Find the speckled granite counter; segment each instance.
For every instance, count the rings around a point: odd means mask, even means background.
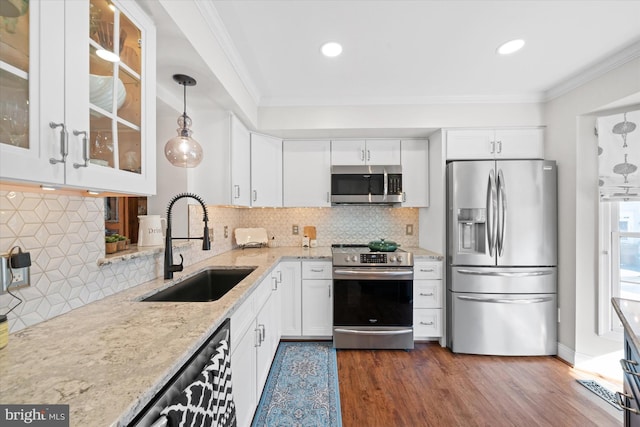
[[[331,250],[327,247],[311,248],[279,247],[281,248],[236,250],[224,253],[189,267],[183,273],[175,273],[175,280],[166,282],[160,278],[126,290],[10,335],[8,346],[0,351],[0,402],[4,404],[70,404],[70,421],[72,426],[92,426],[125,425],[158,391],[216,329],[224,319],[230,316],[281,259],[331,259]],[[139,302],[140,298],[169,286],[210,266],[221,267],[257,267],[252,273],[218,301],[191,303],[157,302]],[[419,248],[404,248],[413,252],[417,259],[442,259],[441,255]]]
[[[10,335],[8,346],[0,351],[0,402],[20,404],[69,404],[71,426],[97,426],[120,425],[127,422],[186,361],[226,317],[230,316],[281,258],[331,259],[330,248],[316,248],[308,249],[283,247],[270,249],[250,249],[230,251],[189,267],[183,273],[176,273],[173,283],[160,278],[126,290]],[[209,266],[236,267],[253,266],[257,269],[218,301],[199,303],[139,302],[140,298],[156,290],[164,288]]]
[[[631,300],[619,298],[612,298],[612,303],[615,310],[623,325],[624,330],[630,343],[635,347],[636,353],[640,353],[638,350],[640,349],[640,301]]]

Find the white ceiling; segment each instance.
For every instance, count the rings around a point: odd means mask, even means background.
[[[211,35],[224,45],[233,67],[258,106],[422,104],[495,102],[538,102],[550,99],[600,73],[640,55],[640,0],[615,1],[551,0],[522,1],[504,0],[435,0],[192,0],[211,22]],[[198,87],[188,91],[189,107],[205,109],[215,105],[232,110],[234,102],[161,4],[183,5],[186,0],[135,0],[156,22],[158,42],[157,59],[158,95],[178,108],[182,103],[182,90],[170,77],[178,72],[198,78]],[[514,38],[524,38],[527,42],[523,50],[510,56],[500,57],[494,53],[499,44]],[[327,59],[319,53],[320,44],[330,40],[341,42],[345,50],[339,58]]]
[[[307,0],[214,0],[213,4],[231,40],[239,59],[235,65],[247,78],[245,84],[253,93],[259,105],[333,105],[404,104],[456,102],[537,102],[553,96],[567,80],[625,49],[623,56],[640,56],[640,1],[585,1],[571,0],[503,1]],[[523,50],[510,56],[499,56],[494,52],[500,43],[521,37],[527,41]],[[324,58],[319,51],[320,45],[327,41],[339,41],[344,47],[343,55],[332,59]]]

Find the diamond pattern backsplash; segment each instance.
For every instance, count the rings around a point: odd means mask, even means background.
[[[131,287],[159,277],[162,273],[163,253],[149,253],[130,259],[97,263],[104,258],[104,204],[102,198],[96,198],[7,191],[0,191],[0,252],[5,253],[17,245],[30,253],[32,262],[30,286],[12,291],[24,301],[8,315],[10,331],[14,332]],[[234,232],[237,227],[265,227],[277,246],[301,246],[303,226],[316,226],[318,246],[328,246],[334,243],[364,243],[381,238],[393,240],[407,247],[418,246],[418,209],[359,206],[328,208],[263,208],[255,209],[208,206],[213,239],[211,251],[202,251],[197,243],[176,249],[175,254],[183,254],[186,266],[235,248]],[[202,231],[202,212],[199,205],[189,205],[189,234],[198,237]],[[0,296],[0,314],[4,314],[18,301],[6,292]],[[413,236],[405,236],[405,224],[413,224]],[[291,229],[294,224],[299,226],[299,236],[292,235]],[[223,237],[226,225],[228,238]]]

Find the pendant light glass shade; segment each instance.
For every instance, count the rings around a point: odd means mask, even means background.
[[[196,83],[195,79],[184,75],[173,75],[175,81],[184,86],[184,113],[177,118],[178,127],[177,131],[178,135],[170,139],[166,144],[164,150],[165,156],[173,166],[191,168],[199,165],[203,157],[203,151],[201,146],[196,140],[191,137],[192,132],[191,128],[192,122],[186,113],[186,86],[194,86]]]

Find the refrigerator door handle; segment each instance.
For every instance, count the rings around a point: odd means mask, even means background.
[[[502,256],[504,252],[504,236],[506,220],[507,209],[505,187],[505,181],[502,169],[498,170],[497,183],[497,246],[497,257]]]
[[[522,277],[541,276],[554,274],[552,270],[535,271],[521,272],[507,272],[489,271],[491,272],[473,270],[463,269],[459,269],[455,271],[460,274],[486,276],[511,277]]]
[[[461,300],[490,303],[513,304],[528,304],[548,302],[552,301],[554,299],[551,297],[529,298],[519,299],[488,298],[476,297],[460,295],[456,297]]]
[[[494,257],[494,251],[496,243],[496,234],[495,219],[497,207],[497,191],[494,170],[492,169],[489,173],[486,198],[487,222],[487,236],[489,247],[489,255]]]

